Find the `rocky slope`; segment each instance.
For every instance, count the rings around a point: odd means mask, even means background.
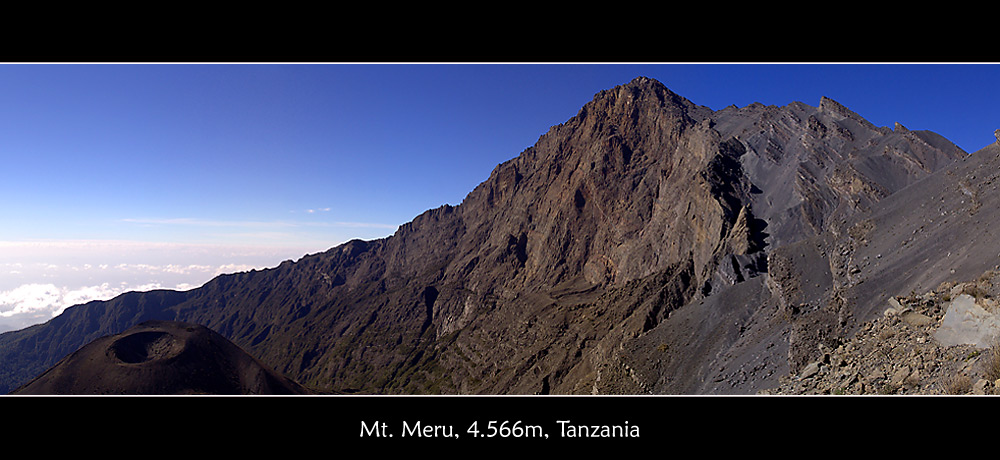
[[[384,240],[351,242],[268,270],[222,276],[190,292],[129,293],[112,300],[73,307],[47,324],[0,335],[0,384],[11,389],[89,341],[149,318],[193,322],[212,328],[280,372],[319,390],[374,393],[754,393],[813,361],[818,344],[842,339],[884,299],[857,303],[865,292],[860,280],[874,277],[862,239],[884,225],[871,216],[876,206],[966,155],[934,133],[876,127],[833,100],[822,98],[817,108],[798,102],[785,107],[756,105],[713,111],[690,102],[654,80],[640,77],[624,85],[600,92],[571,119],[551,129],[517,157],[502,164],[459,205],[428,210]]]
[[[812,289],[811,302],[793,303],[795,320],[824,317],[837,319],[818,322],[832,326],[813,334],[810,341],[801,341],[800,358],[790,371],[794,376],[815,363],[820,345],[827,350],[837,349],[855,339],[854,334],[876,333],[889,337],[905,337],[904,331],[890,326],[899,323],[894,316],[876,321],[891,302],[898,300],[933,320],[928,327],[935,329],[959,292],[951,292],[948,287],[960,282],[959,289],[969,290],[984,312],[993,312],[996,294],[994,269],[1000,268],[1000,241],[992,224],[1000,217],[1000,203],[996,192],[1000,175],[1000,144],[999,140],[881,201],[869,212],[850,222],[842,233],[829,232],[823,239],[828,256],[815,259],[829,264],[831,273],[826,284]],[[921,347],[928,356],[951,353],[950,365],[975,382],[982,379],[979,392],[993,384],[995,378],[983,378],[983,371],[968,368],[964,358],[974,356],[980,361],[991,354],[983,351],[992,344],[980,341],[972,348],[956,343],[929,340],[924,336]],[[984,328],[992,320],[985,313],[967,318],[967,325]],[[942,392],[943,382],[922,382],[919,391]],[[918,336],[894,345],[901,349],[911,348]],[[866,366],[888,367],[868,354]],[[804,392],[816,389],[799,387]]]
[[[1000,292],[1000,272],[988,271],[976,280],[962,283],[948,282],[925,294],[890,297],[882,316],[864,323],[854,335],[835,348],[819,344],[818,359],[803,367],[797,374],[782,376],[778,386],[760,391],[764,395],[955,395],[969,394],[982,395],[1000,394],[1000,345],[995,342],[1000,306],[995,299]]]

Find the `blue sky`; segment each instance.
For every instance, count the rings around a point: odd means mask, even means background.
[[[270,266],[356,238],[382,238],[426,209],[459,202],[500,163],[517,155],[551,127],[569,119],[596,93],[642,75],[658,79],[676,93],[714,109],[757,102],[776,106],[798,101],[815,106],[823,95],[833,98],[879,126],[899,122],[909,128],[934,130],[970,152],[995,141],[993,131],[1000,127],[1000,66],[989,64],[901,65],[707,64],[442,64],[0,64],[0,217],[0,331],[20,300],[13,290],[32,284],[69,299],[86,289],[108,295],[136,287],[193,287],[222,271]],[[42,319],[54,308],[34,308]]]

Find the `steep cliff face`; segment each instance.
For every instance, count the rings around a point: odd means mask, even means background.
[[[729,256],[759,253],[762,247],[746,202],[750,191],[737,157],[744,152],[736,142],[723,140],[706,117],[712,111],[694,105],[652,80],[638,79],[627,85],[600,93],[573,118],[542,136],[536,145],[499,167],[458,206],[430,210],[402,228],[392,237],[371,247],[363,269],[345,265],[345,289],[367,289],[359,278],[384,287],[365,322],[373,343],[352,329],[316,348],[330,350],[317,359],[329,372],[307,382],[334,381],[355,363],[380,363],[371,369],[379,378],[364,378],[360,391],[373,391],[372,382],[395,391],[421,391],[420,385],[443,391],[514,393],[593,391],[596,368],[607,365],[603,354],[624,337],[636,336],[665,318],[671,309],[707,292],[720,260],[731,263]],[[413,354],[393,360],[401,344],[410,344]],[[394,342],[382,343],[388,331],[400,331]],[[596,305],[592,313],[577,311],[582,305]],[[414,362],[415,357],[435,356],[427,363]]]
[[[733,392],[746,387],[729,371],[754,366],[776,372],[787,363],[788,329],[776,322],[782,310],[765,307],[790,302],[781,294],[803,279],[793,271],[786,277],[766,277],[775,250],[830,232],[843,235],[849,217],[955,159],[962,152],[935,134],[877,127],[825,97],[817,108],[798,103],[783,107],[752,106],[714,111],[692,103],[651,79],[641,78],[599,93],[572,118],[541,136],[536,144],[498,167],[461,204],[429,210],[381,241],[354,241],[273,269],[219,277],[196,290],[138,310],[118,311],[119,299],[70,308],[62,319],[29,331],[0,335],[4,363],[26,343],[69,335],[82,316],[93,317],[103,333],[147,317],[196,322],[216,330],[276,369],[312,387],[329,391],[392,393],[564,393]],[[763,337],[774,346],[765,352],[749,341]],[[762,373],[742,373],[744,382],[760,379]],[[47,367],[61,355],[33,361]],[[725,389],[704,383],[716,379],[727,382]],[[719,366],[731,373],[717,377]]]
[[[739,216],[738,198],[741,178],[732,151],[720,151],[721,139],[704,120],[707,112],[652,81],[640,79],[631,84],[600,93],[572,119],[544,134],[536,145],[501,166],[457,208],[469,234],[457,255],[462,260],[478,260],[478,267],[461,279],[472,280],[472,291],[493,291],[504,298],[527,291],[549,289],[561,283],[583,282],[603,287],[651,275],[690,258],[699,270],[708,265]]]

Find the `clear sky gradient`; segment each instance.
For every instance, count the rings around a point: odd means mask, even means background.
[[[129,288],[193,288],[218,273],[267,266],[323,250],[353,238],[371,239],[385,236],[426,209],[458,203],[500,163],[518,155],[551,127],[569,119],[600,90],[623,84],[640,75],[654,78],[693,102],[714,109],[757,102],[781,106],[797,100],[816,107],[823,95],[834,99],[876,124],[936,131],[970,153],[995,141],[994,130],[1000,127],[1000,66],[992,64],[816,64],[424,64],[0,64],[0,172],[0,331],[47,319],[72,302],[108,297]]]

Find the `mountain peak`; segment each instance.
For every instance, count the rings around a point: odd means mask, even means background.
[[[678,99],[685,100],[682,97],[671,91],[661,82],[652,78],[643,76],[639,76],[624,84],[598,92],[594,98],[596,100],[611,97],[620,97],[623,95],[630,95],[634,97],[643,94],[655,95],[662,100],[670,99],[671,100]]]
[[[664,86],[660,82],[652,78],[644,76],[638,76],[628,83],[634,85],[655,85]]]
[[[643,76],[639,76],[624,84],[598,92],[593,99],[582,108],[580,114],[584,116],[591,113],[602,112],[614,118],[623,116],[627,118],[636,119],[639,112],[650,114],[650,110],[664,110],[674,116],[699,121],[710,116],[713,110],[698,105],[672,91],[661,82],[655,79]]]

